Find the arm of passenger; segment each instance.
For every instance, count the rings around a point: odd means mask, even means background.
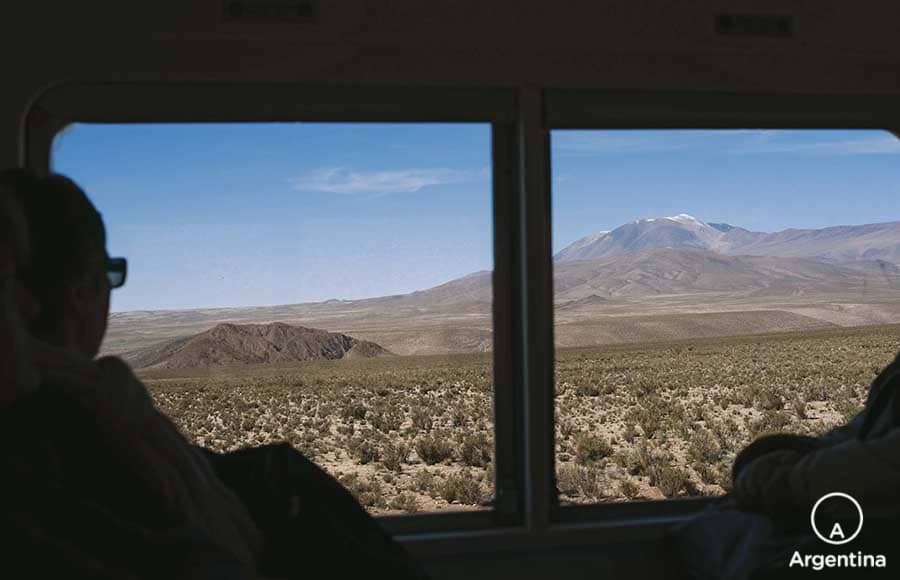
[[[768,435],[758,438],[739,452],[734,461],[732,469],[732,477],[735,479],[739,477],[744,468],[758,458],[773,452],[788,450],[796,452],[801,456],[811,452],[836,445],[856,437],[865,418],[865,409],[856,415],[849,423],[835,428],[818,437],[813,437],[790,434],[778,434]]]
[[[865,410],[862,410],[854,416],[852,420],[844,425],[836,427],[819,437],[820,444],[825,447],[838,444],[852,438],[856,437],[865,418]]]
[[[791,451],[777,451],[759,458],[746,467],[735,482],[734,493],[738,505],[744,509],[778,515],[794,512],[808,512],[817,500],[827,493],[836,492],[848,493],[860,502],[867,515],[885,517],[900,514],[900,502],[897,498],[897,490],[900,486],[900,427],[878,438],[868,440],[850,439],[804,455]]]
[[[896,492],[900,485],[900,428],[895,428],[881,437],[865,440],[853,438],[804,457],[792,472],[790,484],[796,495],[803,501],[811,505],[822,496],[830,492],[839,491],[850,494],[864,505],[867,513],[885,515],[900,513],[900,502]]]

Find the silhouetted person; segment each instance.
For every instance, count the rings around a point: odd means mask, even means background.
[[[0,541],[5,551],[1,567],[23,570],[26,577],[84,578],[256,578],[262,540],[243,504],[215,475],[201,453],[192,448],[170,420],[158,412],[142,384],[119,359],[92,360],[103,334],[110,287],[107,279],[104,232],[99,217],[75,185],[61,176],[40,180],[20,171],[0,174],[2,222],[18,225],[0,255],[0,341],[17,351],[16,365],[1,364],[4,397],[0,413],[0,490],[6,500],[0,511]],[[35,212],[41,214],[32,232],[28,221]],[[60,327],[50,325],[53,316],[59,316]]]
[[[30,260],[30,247],[24,215],[10,192],[0,190],[0,334],[0,401],[0,407],[7,405],[19,397],[32,391],[39,383],[39,376],[32,363],[30,348],[31,339],[26,329],[26,321],[34,315],[34,302],[25,290],[21,277]]]
[[[824,575],[807,567],[789,566],[795,555],[858,552],[886,555],[889,563],[887,569],[836,568],[822,571],[826,577],[864,578],[879,574],[889,574],[900,553],[894,534],[900,527],[900,359],[899,355],[872,383],[864,409],[849,423],[817,438],[785,434],[765,436],[753,442],[737,455],[732,471],[733,490],[722,503],[674,532],[672,538],[676,557],[694,578],[794,578],[802,574]],[[831,546],[814,535],[810,521],[813,507],[820,498],[834,492],[846,493],[858,501],[864,513],[864,525],[858,538],[845,545]],[[844,521],[842,534],[849,537],[859,521],[855,508],[846,500],[832,500],[822,503],[816,517],[824,515],[826,521]],[[829,535],[832,527],[820,532]]]
[[[230,491],[225,499],[232,500],[231,491],[240,497],[240,507],[223,528],[246,532],[229,538],[233,552],[245,549],[240,555],[242,564],[257,564],[262,574],[295,578],[310,576],[313,563],[327,566],[330,577],[347,578],[370,576],[400,578],[421,578],[425,577],[400,544],[394,541],[341,484],[286,443],[221,454],[190,445],[189,452],[179,448],[206,476],[215,471],[215,483],[223,482]],[[110,280],[125,272],[111,271],[113,264],[105,251],[105,232],[102,219],[80,188],[62,176],[38,177],[19,171],[7,174],[6,179],[21,195],[28,224],[32,227],[34,255],[26,286],[34,293],[41,310],[31,326],[37,336],[67,352],[91,358],[96,355],[105,332],[109,305]],[[126,383],[141,408],[154,408],[146,390],[121,361],[106,356],[94,366],[112,369],[109,375]],[[132,421],[128,409],[118,410],[122,422]],[[263,537],[261,554],[256,543],[256,529]],[[250,512],[253,522],[242,521],[244,507]],[[118,411],[109,406],[104,407],[111,417]]]

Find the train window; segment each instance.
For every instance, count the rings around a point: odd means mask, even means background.
[[[112,313],[102,352],[121,356],[137,368],[158,403],[195,443],[222,451],[286,440],[342,481],[372,513],[387,514],[482,509],[494,494],[491,271],[493,267],[491,129],[488,123],[248,123],[102,124],[76,123],[57,137],[53,149],[53,169],[71,176],[84,187],[106,219],[110,252],[129,257],[129,283],[113,294]]]
[[[759,434],[776,431],[816,435],[846,423],[860,410],[873,376],[896,354],[900,329],[900,140],[885,131],[865,130],[560,130],[551,134],[556,365],[556,451],[557,483],[561,505],[715,495],[729,491],[731,463],[737,451]]]

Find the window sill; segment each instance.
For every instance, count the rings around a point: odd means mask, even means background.
[[[560,509],[560,521],[543,530],[530,530],[523,526],[486,528],[449,531],[430,531],[421,533],[397,534],[397,538],[417,557],[427,559],[453,555],[556,548],[631,542],[659,541],[671,527],[686,520],[714,503],[719,498],[691,498],[678,500],[564,507]],[[420,521],[419,529],[425,528],[426,521]]]

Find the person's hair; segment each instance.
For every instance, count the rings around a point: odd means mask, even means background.
[[[24,169],[7,169],[0,172],[0,187],[12,191],[23,209],[30,237],[31,263],[24,281],[29,290],[39,302],[41,311],[35,329],[50,328],[57,324],[61,314],[63,291],[87,271],[98,257],[105,256],[106,234],[102,218],[85,193],[74,181],[60,174],[40,175]]]

